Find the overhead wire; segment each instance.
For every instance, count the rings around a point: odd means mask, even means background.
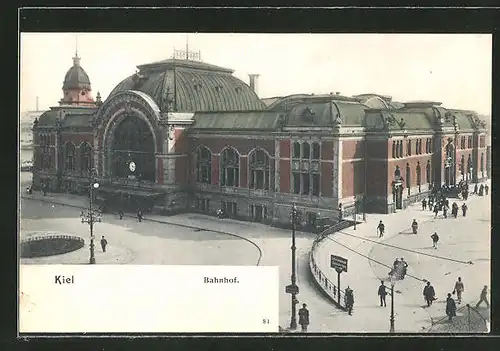
[[[473,264],[473,262],[471,261],[464,261],[446,257],[421,252],[393,245],[382,242],[380,242],[363,237],[361,237],[341,231],[337,231],[336,233],[338,233],[356,238],[362,240],[371,242],[376,244],[393,248],[426,256],[435,258],[454,262],[464,264]]]

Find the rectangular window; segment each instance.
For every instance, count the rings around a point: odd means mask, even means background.
[[[300,194],[300,183],[301,185],[300,177],[300,173],[294,173],[292,174],[293,182],[293,193],[296,194]]]
[[[319,196],[320,192],[320,175],[318,174],[313,174],[311,175],[312,179],[312,195],[315,196]]]
[[[309,194],[310,190],[310,175],[306,173],[303,173],[301,174],[303,187],[302,190],[302,194],[307,195]]]

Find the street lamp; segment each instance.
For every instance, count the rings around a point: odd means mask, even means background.
[[[295,226],[296,224],[298,211],[296,207],[295,202],[292,207],[292,244],[291,248],[292,256],[292,263],[291,286],[291,303],[292,313],[290,327],[291,330],[295,330],[297,328],[296,311],[296,305],[298,301],[296,299],[296,294],[298,290],[296,284],[296,273],[295,269],[296,265],[296,256],[295,233]]]
[[[395,327],[394,304],[394,288],[396,281],[395,275],[394,274],[390,276],[391,292],[391,305],[390,324],[390,333],[394,333],[395,331]]]
[[[100,212],[94,210],[92,206],[93,204],[93,190],[99,188],[99,183],[95,179],[96,173],[95,169],[92,169],[91,173],[90,186],[89,184],[90,195],[89,208],[85,214],[82,210],[80,215],[82,223],[88,223],[90,228],[90,255],[89,264],[95,264],[96,262],[95,258],[94,241],[93,227],[95,222],[101,222],[101,216]]]

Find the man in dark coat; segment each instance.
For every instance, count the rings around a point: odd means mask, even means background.
[[[454,299],[452,298],[450,293],[447,294],[446,307],[446,313],[449,318],[449,321],[452,321],[452,319],[455,315],[456,317],[456,305]]]
[[[378,290],[378,294],[380,298],[380,306],[386,307],[386,298],[387,292],[385,284],[384,286],[384,281],[381,281],[381,285],[380,285]]]
[[[479,188],[479,196],[483,196],[484,192],[484,186],[482,183],[481,186]]]
[[[424,298],[427,303],[427,306],[430,307],[435,299],[435,291],[433,287],[430,282],[427,282],[426,286],[424,287],[423,294]]]
[[[467,205],[464,203],[463,203],[462,207],[462,211],[464,218],[466,215],[466,213],[468,209]]]
[[[139,208],[137,212],[137,217],[139,222],[142,222],[143,217],[142,212]]]
[[[118,215],[119,213],[119,219],[122,220],[124,215],[123,210],[120,209]]]
[[[434,206],[434,211],[433,211],[435,215],[434,218],[437,218],[437,216],[439,212],[439,208],[437,204]]]
[[[345,304],[349,315],[352,315],[352,311],[354,303],[354,301],[353,290],[348,286],[345,291]]]
[[[379,238],[382,238],[384,234],[385,230],[385,226],[382,221],[380,221],[377,227],[377,229],[379,232]]]
[[[400,270],[399,274],[401,279],[404,279],[406,275],[408,266],[408,263],[403,259],[405,258],[401,258],[400,263]]]
[[[490,305],[487,298],[487,286],[485,285],[482,290],[480,295],[480,299],[476,305],[476,309],[484,301],[489,309]]]
[[[458,212],[458,205],[454,202],[452,205],[452,214],[454,218],[457,218]]]
[[[306,307],[308,306],[304,303],[302,308],[298,311],[299,319],[299,323],[301,326],[301,331],[303,332],[307,332],[307,328],[309,324],[309,312],[307,308]]]
[[[485,191],[485,195],[488,195],[489,191],[489,186],[487,185],[486,184],[484,188]]]
[[[422,210],[426,210],[427,206],[427,202],[425,198],[422,200]]]
[[[101,243],[101,247],[103,252],[106,252],[107,241],[103,235],[100,242]]]
[[[438,234],[437,233],[436,231],[431,237],[433,241],[433,248],[437,249],[439,238]]]
[[[476,183],[474,187],[473,195],[474,194],[476,194],[477,196],[478,192],[478,184]]]

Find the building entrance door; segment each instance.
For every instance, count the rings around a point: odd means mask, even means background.
[[[265,206],[259,205],[253,205],[253,219],[257,222],[262,222],[265,218],[266,214],[266,210]]]
[[[394,196],[395,198],[394,200],[396,209],[402,209],[403,207],[403,198],[402,200],[403,189],[401,184],[397,184],[395,188],[395,192]]]

